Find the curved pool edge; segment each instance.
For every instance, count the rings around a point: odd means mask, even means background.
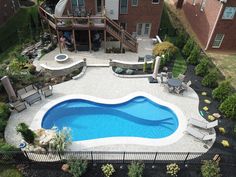
[[[41,125],[44,116],[47,112],[49,110],[56,105],[64,101],[72,99],[82,99],[99,103],[104,104],[120,104],[128,101],[138,96],[143,96],[160,105],[165,106],[171,109],[178,117],[179,125],[175,132],[169,136],[164,138],[153,139],[149,138],[129,137],[114,137],[94,139],[90,140],[76,141],[73,142],[70,148],[72,150],[77,150],[83,148],[87,148],[99,146],[119,144],[134,144],[138,145],[159,146],[163,146],[175,143],[183,136],[187,126],[187,120],[185,116],[181,110],[175,105],[168,102],[162,100],[154,96],[144,92],[135,92],[120,98],[112,99],[108,99],[100,98],[88,95],[77,94],[73,95],[68,95],[54,100],[48,103],[41,108],[36,114],[30,126],[31,129],[36,130],[42,128]]]

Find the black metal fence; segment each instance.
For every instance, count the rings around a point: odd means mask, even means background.
[[[217,160],[216,157],[218,157],[218,161],[222,164],[236,166],[236,155],[227,154],[211,153],[197,153],[193,152],[189,153],[181,152],[103,152],[97,151],[99,152],[93,151],[90,152],[86,151],[79,151],[74,152],[70,151],[66,152],[43,152],[39,153],[33,152],[20,151],[16,152],[0,152],[0,163],[9,164],[24,164],[42,162],[55,162],[55,163],[70,159],[71,158],[78,159],[76,158],[85,159],[94,164],[97,163],[114,163],[125,164],[129,163],[133,161],[141,161],[145,163],[155,164],[166,163],[173,163],[173,162],[185,164],[201,164],[203,160]]]

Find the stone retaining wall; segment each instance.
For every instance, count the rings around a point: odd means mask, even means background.
[[[143,69],[143,66],[145,62],[130,62],[115,60],[110,60],[110,61],[109,65],[113,67],[113,66],[122,68],[127,69],[132,69],[136,70],[139,69]],[[154,62],[152,61],[148,61],[147,63],[147,67],[151,67],[152,63]]]
[[[47,72],[54,76],[63,76],[71,73],[79,68],[86,66],[86,60],[80,60],[76,62],[66,66],[62,67],[54,67],[48,66],[44,64],[41,64],[41,67]]]

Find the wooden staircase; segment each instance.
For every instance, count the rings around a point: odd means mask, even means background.
[[[134,52],[137,52],[138,50],[138,44],[136,39],[131,35],[115,22],[107,17],[106,18],[106,23],[105,27],[107,32],[113,36],[115,38],[120,41],[123,46],[129,49]]]

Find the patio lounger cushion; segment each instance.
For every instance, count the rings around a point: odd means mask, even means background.
[[[198,139],[202,140],[203,141],[208,141],[214,139],[216,135],[214,132],[214,134],[204,133],[199,131],[201,130],[192,127],[190,126],[187,127],[187,132],[191,135],[197,138]]]
[[[218,120],[216,120],[212,122],[202,121],[192,118],[189,119],[189,124],[191,124],[195,126],[200,128],[207,129],[213,128],[217,126],[218,126]]]

